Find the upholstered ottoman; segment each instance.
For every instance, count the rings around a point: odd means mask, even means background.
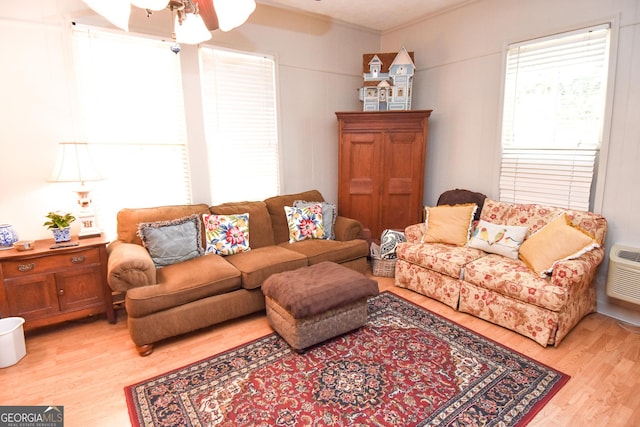
[[[267,317],[274,330],[279,333],[294,350],[298,351],[363,326],[367,321],[367,299],[379,293],[377,282],[368,278],[360,273],[332,262],[322,262],[311,266],[271,275],[262,285],[262,290],[265,296]]]

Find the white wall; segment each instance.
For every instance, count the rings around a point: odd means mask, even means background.
[[[614,242],[640,247],[640,227],[637,214],[640,210],[640,119],[640,0],[480,0],[461,8],[431,18],[417,24],[382,35],[381,50],[391,52],[403,46],[414,51],[418,70],[414,87],[414,109],[434,109],[431,117],[424,202],[434,205],[440,193],[451,188],[468,188],[496,198],[500,161],[499,125],[500,117],[503,55],[505,46],[509,43],[615,19],[614,44],[617,56],[609,149],[605,175],[600,177],[603,186],[602,213],[608,220],[607,252]],[[640,320],[640,309],[624,308],[608,300],[605,292],[608,257],[600,268],[598,277],[599,311],[638,324]]]
[[[7,3],[0,11],[0,36],[3,41],[3,65],[0,71],[0,91],[3,101],[0,106],[0,223],[12,223],[21,238],[50,238],[50,233],[42,225],[46,211],[76,207],[74,184],[46,183],[55,162],[57,142],[77,140],[82,133],[75,105],[72,101],[72,68],[68,27],[71,20],[108,26],[79,0],[34,0],[23,4]],[[379,33],[336,24],[306,15],[300,15],[259,4],[248,23],[229,33],[215,31],[209,43],[228,48],[274,55],[278,63],[283,181],[282,192],[288,193],[318,188],[328,200],[337,201],[337,122],[334,111],[359,109],[356,89],[361,83],[361,52],[374,52],[379,48]],[[183,45],[182,60],[185,90],[194,202],[208,203],[209,196],[201,117],[197,52],[195,47]],[[149,19],[142,10],[133,8],[130,31],[170,37],[170,18],[167,11],[157,12]]]

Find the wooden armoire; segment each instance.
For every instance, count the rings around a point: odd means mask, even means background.
[[[373,240],[378,242],[383,229],[403,230],[406,226],[420,222],[423,218],[423,199],[428,120],[432,110],[410,110],[404,111],[359,112],[337,112],[339,127],[339,161],[338,206],[340,215],[359,220],[365,229],[369,229]]]

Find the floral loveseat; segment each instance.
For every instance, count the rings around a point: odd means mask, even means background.
[[[363,227],[358,221],[336,215],[335,206],[326,202],[317,190],[294,194],[275,196],[262,201],[232,202],[214,206],[200,204],[121,210],[118,214],[117,239],[108,246],[108,283],[115,292],[124,292],[130,335],[139,353],[144,356],[152,353],[154,342],[264,310],[265,299],[260,286],[270,275],[328,261],[362,272],[367,270],[368,245],[365,240],[357,239]],[[292,214],[297,215],[303,211],[315,220],[321,218],[328,235],[316,235],[317,229],[306,225],[300,229],[290,229]],[[321,215],[305,209],[304,205],[319,206],[331,210],[335,221],[323,221],[331,214]],[[229,223],[233,225],[222,235],[211,232]],[[243,235],[236,229],[247,227]],[[232,240],[234,245],[224,245]],[[290,209],[299,204],[300,208]]]
[[[473,228],[467,215],[473,211],[473,205],[440,206],[426,209],[428,215],[431,209],[434,218],[428,218],[426,222],[409,226],[404,230],[407,242],[398,244],[395,282],[397,286],[410,289],[440,301],[459,311],[465,312],[510,329],[534,340],[543,346],[552,345],[556,346],[583,317],[596,310],[596,290],[593,281],[598,266],[604,258],[604,244],[607,227],[605,218],[594,213],[530,204],[510,204],[492,200],[487,198],[481,211],[480,222]],[[449,223],[457,217],[450,212],[440,212],[434,209],[449,209],[461,212],[466,209],[463,222],[474,232],[469,240],[467,230],[459,241],[451,242],[449,237],[455,234]],[[506,236],[521,233],[511,240],[520,240],[499,248],[496,241],[504,242]],[[445,230],[438,236],[438,228]],[[430,232],[432,219],[434,230]]]

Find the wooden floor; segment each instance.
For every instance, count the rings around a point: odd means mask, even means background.
[[[202,359],[272,332],[263,313],[162,342],[157,345],[153,354],[145,358],[138,356],[128,335],[125,312],[119,309],[117,325],[110,324],[102,317],[67,323],[26,333],[27,355],[16,365],[0,370],[0,405],[64,405],[65,427],[125,426],[130,424],[123,389],[127,386]],[[422,306],[571,376],[570,380],[534,419],[529,426],[640,426],[640,334],[620,325],[615,320],[599,314],[589,315],[568,335],[558,348],[543,348],[531,340],[502,328],[453,310],[442,304],[410,291],[394,287],[393,279],[377,278],[382,290],[389,290]]]

